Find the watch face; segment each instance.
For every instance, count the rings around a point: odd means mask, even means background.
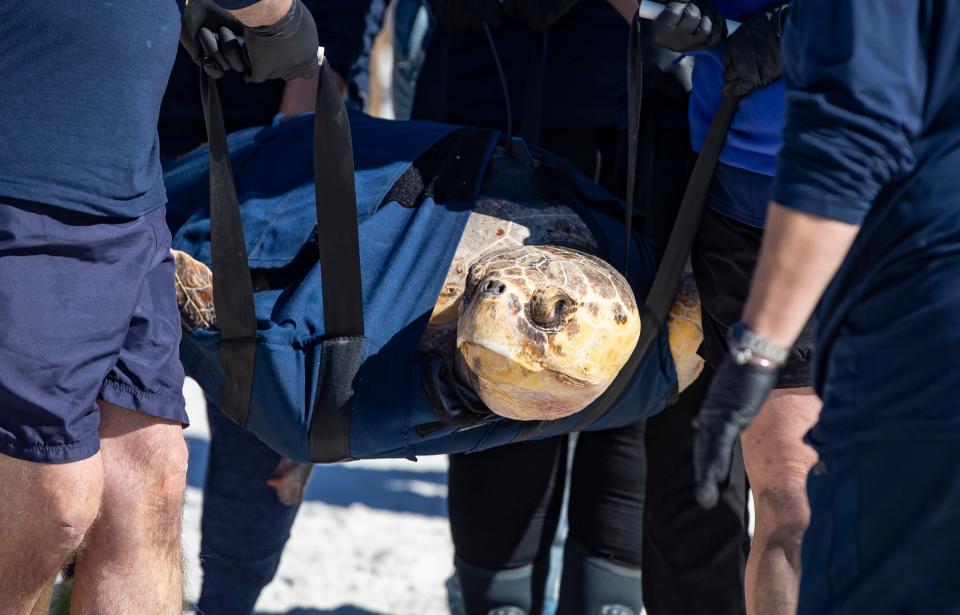
[[[732,351],[732,355],[734,360],[737,364],[743,365],[749,363],[752,357],[752,353],[750,349],[744,348],[737,348]]]

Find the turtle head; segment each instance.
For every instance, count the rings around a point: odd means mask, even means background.
[[[639,338],[640,319],[635,298],[626,280],[606,262],[575,250],[551,246],[525,246],[487,254],[469,268],[457,326],[458,360],[477,394],[492,411],[506,417],[521,420],[556,419],[581,411],[608,387],[629,358]]]

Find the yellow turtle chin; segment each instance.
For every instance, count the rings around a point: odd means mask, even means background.
[[[473,388],[490,410],[504,417],[517,420],[545,420],[562,418],[581,410],[600,395],[608,383],[595,383],[573,377],[555,370],[532,364],[518,356],[506,356],[497,351],[475,343],[461,341],[458,348],[460,357],[464,362]]]

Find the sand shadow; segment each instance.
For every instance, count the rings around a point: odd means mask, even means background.
[[[447,479],[445,471],[409,471],[397,469],[381,470],[347,464],[316,466],[305,494],[305,500],[346,507],[358,503],[375,509],[440,517],[446,517],[446,485]],[[209,442],[204,439],[187,437],[190,453],[187,481],[190,487],[202,488],[209,454]]]

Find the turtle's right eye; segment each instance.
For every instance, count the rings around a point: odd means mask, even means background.
[[[566,316],[576,310],[576,302],[561,289],[554,287],[549,287],[544,289],[540,289],[535,292],[528,306],[528,316],[535,325],[545,329],[557,329],[564,321]]]

